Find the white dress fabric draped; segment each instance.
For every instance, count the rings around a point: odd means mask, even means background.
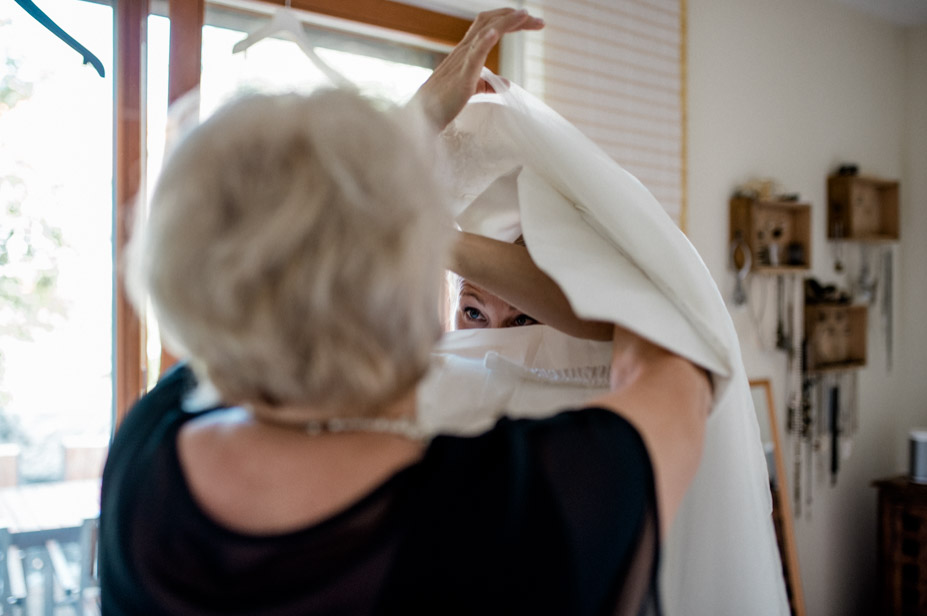
[[[559,284],[579,317],[615,322],[711,371],[716,395],[707,430],[702,462],[662,551],[661,586],[663,610],[670,616],[783,615],[789,611],[771,513],[767,470],[751,396],[735,329],[719,292],[700,256],[648,190],[565,119],[522,89],[485,72],[497,94],[476,95],[444,135],[456,218],[461,229],[509,241],[522,234],[534,262]],[[575,339],[543,325],[518,328],[449,332],[438,345],[431,370],[419,389],[420,420],[431,429],[467,433],[486,429],[502,414],[539,417],[582,404],[606,389],[610,344]]]

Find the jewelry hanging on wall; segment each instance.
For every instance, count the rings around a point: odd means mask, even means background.
[[[849,375],[849,410],[851,433],[855,436],[859,428],[859,416],[858,393],[858,375],[856,371],[851,371]]]
[[[776,276],[776,286],[777,292],[776,296],[777,310],[776,339],[776,349],[788,351],[788,344],[786,336],[785,323],[786,303],[787,301],[785,291],[785,279],[784,275],[780,274]],[[791,305],[790,299],[788,304]]]
[[[878,234],[874,237],[885,242],[875,245],[870,238],[850,238],[849,246],[852,252],[849,261],[849,268],[846,257],[847,235],[841,221],[838,220],[832,224],[832,234],[830,243],[835,272],[845,273],[854,303],[874,307],[878,305],[880,309],[880,326],[885,356],[886,368],[889,372],[893,369],[894,351],[894,247],[893,240],[897,240],[897,231]]]
[[[875,304],[877,297],[878,278],[873,275],[871,264],[871,254],[870,245],[863,243],[860,249],[860,268],[859,275],[856,281],[856,289],[854,294],[857,303],[861,303],[869,305]]]
[[[834,224],[834,240],[832,243],[832,249],[834,260],[834,271],[841,274],[845,269],[843,256],[844,250],[844,244],[842,240],[843,236],[843,224],[839,221]]]
[[[749,291],[747,301],[748,312],[757,337],[757,341],[761,349],[765,351],[770,350],[771,346],[764,333],[763,324],[766,318],[766,311],[768,303],[770,279],[766,276],[752,276],[747,279],[749,283]]]
[[[803,437],[805,433],[804,392],[803,384],[807,347],[802,341],[804,297],[803,285],[792,283],[790,287],[788,311],[790,342],[787,352],[787,365],[788,429],[793,449],[793,504],[796,517],[802,514],[802,481]]]
[[[852,408],[851,400],[855,397],[854,379],[855,371],[848,371],[840,374],[841,396],[841,432],[843,436],[841,443],[841,460],[847,460],[851,456],[856,434],[856,423]]]
[[[882,295],[881,310],[883,335],[886,357],[887,370],[891,372],[893,364],[893,248],[890,246],[884,246],[882,253]]]
[[[735,287],[733,295],[733,301],[736,306],[740,306],[746,304],[748,300],[745,286],[745,282],[751,270],[752,264],[752,255],[749,247],[743,238],[742,233],[737,232],[731,248],[730,257],[731,266],[735,271]],[[738,260],[741,264],[738,266]]]
[[[858,367],[865,365],[865,356],[855,355],[852,346],[860,331],[854,329],[860,323],[853,314],[865,316],[865,311],[851,303],[850,294],[833,284],[824,285],[811,277],[804,281],[802,298],[814,309],[807,314],[809,330],[803,332],[787,331],[789,339],[802,341],[800,353],[796,362],[788,364],[788,388],[796,382],[794,374],[798,372],[799,392],[792,399],[789,434],[793,439],[793,470],[796,486],[793,496],[796,512],[811,518],[815,490],[826,483],[833,487],[838,483],[842,468],[851,455],[860,424]],[[855,295],[858,299],[869,290],[870,300],[891,305],[891,290],[888,283],[878,284],[891,276],[891,246],[875,254],[862,254],[849,277],[854,281]],[[876,258],[876,277],[871,266],[866,270],[865,263]],[[797,312],[790,303],[786,313],[790,317]],[[886,321],[890,316],[883,306],[883,317]],[[883,325],[890,329],[890,321]]]
[[[790,355],[797,354],[801,356],[798,382],[799,392],[799,431],[797,435],[801,459],[800,464],[806,476],[798,482],[803,483],[804,503],[807,516],[811,515],[813,501],[815,445],[815,437],[818,426],[814,402],[814,376],[807,371],[807,347],[802,344],[803,333],[801,325],[804,321],[804,281],[798,276],[790,276],[788,282],[787,318],[782,347]]]
[[[790,441],[792,445],[793,463],[793,507],[795,516],[798,517],[802,514],[802,490],[801,486],[802,452],[800,433],[800,394],[793,395],[788,409],[789,417],[789,429],[791,437]]]
[[[814,462],[816,469],[817,476],[822,477],[826,476],[826,461],[828,458],[829,444],[829,427],[827,423],[826,418],[821,416],[820,409],[826,408],[824,396],[830,376],[825,374],[818,377],[814,391],[814,404],[815,412],[818,416],[820,420],[816,422],[814,453],[815,457]]]
[[[841,452],[840,439],[841,435],[840,392],[839,382],[836,378],[833,383],[827,388],[827,394],[828,402],[827,409],[831,443],[830,456],[830,484],[832,487],[836,485],[839,471]]]
[[[814,477],[813,470],[814,451],[813,446],[813,435],[815,428],[815,408],[813,404],[813,393],[815,380],[813,376],[805,372],[802,376],[801,409],[801,440],[805,456],[803,463],[806,473],[805,502],[807,509],[807,516],[810,517],[813,498]]]
[[[879,304],[880,312],[880,320],[887,370],[891,372],[893,365],[894,331],[893,322],[894,304],[894,250],[891,244],[882,245],[879,249],[874,249],[871,244],[863,243],[859,245],[858,274],[850,276],[855,302],[873,307]]]
[[[799,463],[805,470],[805,485],[803,489],[805,515],[810,517],[813,500],[812,489],[825,477],[830,477],[829,484],[834,487],[838,482],[841,466],[850,457],[859,427],[858,386],[857,370],[842,370],[816,375],[805,375],[805,385],[810,384],[812,391],[809,414],[810,428],[813,435],[812,459],[803,458]],[[808,466],[814,467],[813,473]]]

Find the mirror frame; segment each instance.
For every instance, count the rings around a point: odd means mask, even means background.
[[[784,573],[786,577],[788,598],[793,616],[806,616],[793,522],[793,516],[786,475],[782,445],[779,435],[779,426],[774,404],[771,381],[767,379],[751,379],[749,383],[751,391],[758,387],[765,390],[766,409],[774,451],[775,472],[777,479],[777,486],[773,495],[773,516],[775,529],[777,534]],[[770,485],[771,493],[774,488]]]

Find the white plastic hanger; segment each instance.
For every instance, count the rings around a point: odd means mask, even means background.
[[[318,69],[322,72],[335,84],[342,87],[356,88],[356,86],[338,72],[333,69],[323,60],[319,57],[304,30],[301,22],[296,12],[291,9],[289,0],[287,0],[286,6],[278,9],[273,15],[270,21],[255,30],[233,46],[233,53],[241,53],[263,39],[273,36],[281,36],[296,43]]]

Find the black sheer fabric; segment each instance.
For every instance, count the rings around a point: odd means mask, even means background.
[[[189,369],[181,367],[170,374],[128,414],[113,444],[104,474],[100,531],[100,568],[104,613],[109,614],[534,614],[643,614],[657,611],[655,585],[658,549],[657,520],[652,470],[642,439],[626,421],[611,412],[599,409],[567,411],[545,420],[502,420],[490,431],[474,438],[439,436],[430,443],[422,460],[398,473],[345,510],[319,524],[283,535],[255,536],[233,532],[213,522],[195,504],[184,481],[175,447],[179,427],[196,415],[182,411],[181,402],[194,383]]]

